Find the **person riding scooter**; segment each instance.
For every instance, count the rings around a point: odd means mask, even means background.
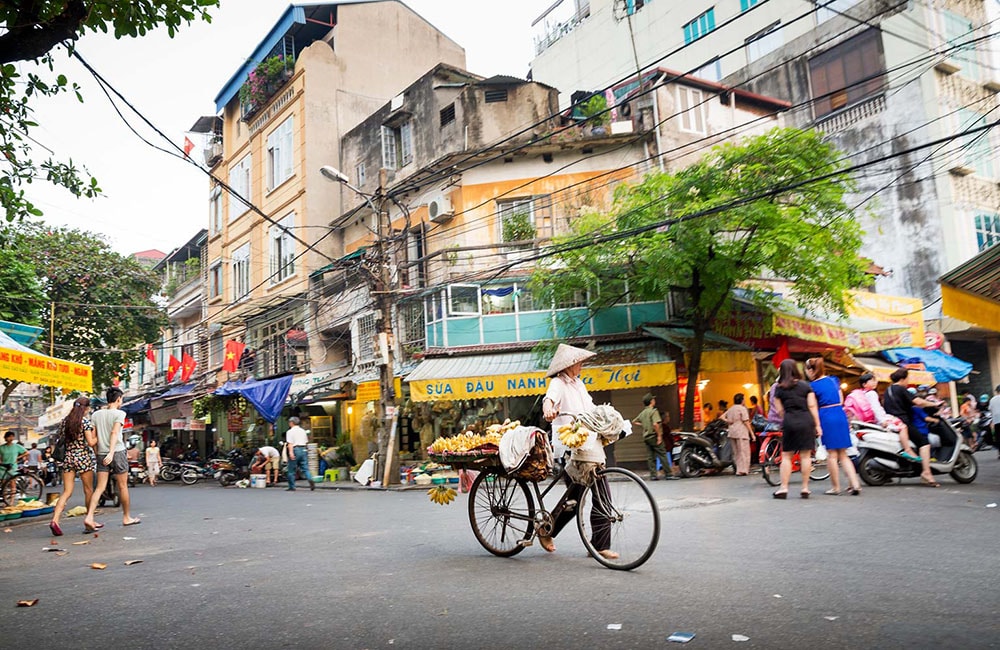
[[[886,391],[883,402],[886,412],[897,417],[906,425],[909,439],[917,448],[922,466],[921,481],[924,485],[939,488],[940,484],[936,482],[930,469],[930,444],[926,437],[914,428],[913,406],[932,407],[932,403],[925,399],[911,395],[907,388],[907,382],[909,371],[905,368],[899,368],[890,375],[891,384]],[[914,460],[901,454],[907,460]]]

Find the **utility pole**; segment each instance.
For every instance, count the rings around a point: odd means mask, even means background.
[[[394,253],[389,242],[392,231],[392,226],[386,193],[387,175],[385,168],[381,168],[379,173],[378,206],[376,234],[378,250],[379,278],[375,303],[378,307],[378,322],[377,354],[380,359],[380,415],[382,427],[379,437],[380,443],[384,440],[384,453],[380,453],[383,469],[382,486],[398,482],[398,473],[394,472],[397,419],[394,384],[394,365],[392,311],[395,293],[396,277]]]

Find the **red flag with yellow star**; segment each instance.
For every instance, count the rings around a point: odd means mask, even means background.
[[[236,372],[245,347],[244,343],[234,340],[226,341],[225,348],[224,362],[222,368],[226,372]]]
[[[167,381],[171,382],[181,366],[181,362],[172,354],[168,358],[167,377]]]
[[[190,379],[197,364],[196,360],[187,353],[185,352],[182,356],[181,366],[182,370],[181,381],[186,382]]]

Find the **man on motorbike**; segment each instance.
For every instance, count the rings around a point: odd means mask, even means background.
[[[914,428],[913,411],[913,406],[926,407],[933,406],[930,402],[922,398],[911,395],[907,389],[908,370],[904,368],[899,368],[890,375],[891,384],[887,389],[884,400],[884,405],[886,412],[897,417],[906,424],[909,438],[917,447],[919,452],[919,461],[922,466],[921,483],[932,488],[941,486],[936,482],[930,469],[930,444],[927,438]]]

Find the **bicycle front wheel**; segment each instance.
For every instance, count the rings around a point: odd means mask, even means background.
[[[18,493],[17,498],[21,499],[32,498],[40,500],[44,491],[44,485],[41,479],[36,475],[28,473],[21,473],[16,478],[17,491]]]
[[[762,466],[762,476],[769,485],[774,486],[780,485],[781,440],[776,438],[771,438],[765,444],[764,450],[761,454]]]
[[[521,552],[534,533],[535,507],[525,479],[507,477],[493,472],[483,471],[477,476],[470,490],[468,503],[470,522],[476,538],[485,549],[497,556],[509,557]]]
[[[618,570],[631,570],[641,565],[651,557],[659,541],[660,523],[658,507],[649,489],[637,475],[626,469],[615,467],[601,471],[593,485],[582,493],[577,509],[577,522],[581,538],[589,554],[606,567]],[[618,557],[603,556],[601,550],[609,551]]]

